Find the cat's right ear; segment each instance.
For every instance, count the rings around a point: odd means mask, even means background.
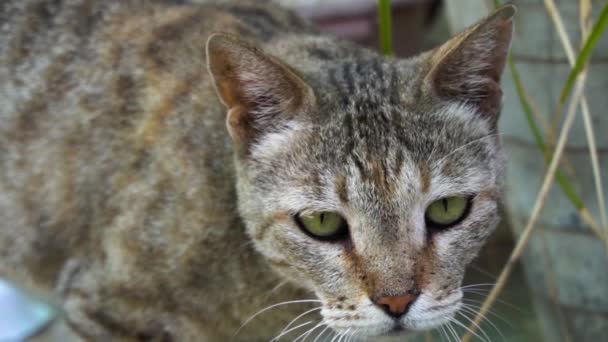
[[[216,91],[222,102],[227,107],[227,128],[232,138],[239,147],[246,149],[262,135],[279,128],[299,114],[308,110],[314,105],[315,99],[313,91],[301,77],[291,68],[276,58],[266,54],[251,45],[226,34],[217,33],[210,36],[207,42],[206,49],[208,69],[212,77]]]
[[[505,5],[475,25],[457,35],[431,53],[428,61],[431,67],[426,77],[427,82],[435,94],[446,99],[465,102],[475,107],[481,113],[493,121],[497,119],[502,101],[502,93],[500,85],[500,81],[506,62],[512,36],[513,26],[513,17],[517,9],[512,5]]]

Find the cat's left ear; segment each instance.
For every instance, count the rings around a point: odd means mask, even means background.
[[[430,71],[427,75],[425,80],[435,94],[446,99],[464,102],[474,106],[482,114],[495,121],[500,111],[502,100],[502,93],[500,85],[501,75],[504,69],[512,36],[513,26],[513,17],[516,12],[516,8],[510,4],[499,9],[475,25],[460,33],[438,48],[431,52],[429,59]]]
[[[229,35],[223,34],[213,34],[208,40],[206,46],[208,69],[213,79],[216,91],[223,103],[228,108],[227,127],[232,138],[239,146],[246,149],[263,135],[279,128],[297,115],[310,109],[315,103],[314,93],[305,81],[292,69],[284,63],[254,47]]]

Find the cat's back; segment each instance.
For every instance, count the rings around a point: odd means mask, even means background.
[[[175,237],[186,250],[193,227],[203,229],[238,224],[235,207],[232,153],[224,122],[224,110],[214,94],[207,72],[204,47],[207,37],[216,30],[262,40],[302,23],[287,11],[272,12],[272,7],[264,5],[238,6],[228,2],[185,4],[181,1],[18,0],[0,2],[0,218],[0,269],[28,269],[37,282],[53,283],[66,259],[81,255],[102,257],[105,242],[114,248],[126,248],[153,264],[155,258],[170,258],[154,250],[155,246],[166,246]],[[130,233],[133,246],[124,246],[108,240]],[[167,226],[173,230],[167,237]]]

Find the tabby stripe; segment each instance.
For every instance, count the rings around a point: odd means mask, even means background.
[[[342,175],[338,175],[336,178],[336,192],[338,196],[338,197],[343,204],[345,204],[349,202],[348,193],[348,185],[346,176]]]
[[[33,47],[35,39],[41,39],[41,35],[45,35],[50,32],[52,20],[52,16],[48,11],[47,7],[48,2],[43,0],[42,1],[30,3],[24,10],[25,15],[23,21],[19,23],[19,31],[9,43],[9,52],[7,60],[9,65],[17,65],[23,63]]]
[[[235,15],[252,30],[259,33],[260,36],[264,39],[270,39],[277,34],[281,33],[285,27],[285,26],[278,21],[269,14],[261,9],[255,8],[246,8],[234,6],[225,6],[226,10]]]
[[[395,177],[398,178],[401,172],[404,161],[404,154],[401,148],[400,147],[396,149],[396,154],[393,171]]]
[[[367,178],[367,176],[364,164],[361,160],[356,152],[350,154],[351,160],[352,160],[359,171],[362,178]]]
[[[375,94],[380,100],[386,97],[386,88],[384,85],[384,76],[383,72],[382,67],[379,60],[374,59],[371,63],[371,68],[375,74],[376,78],[375,83],[378,84],[383,85],[377,90],[377,94]]]
[[[400,94],[402,90],[399,86],[398,70],[393,66],[393,70],[391,72],[390,84],[389,88],[390,100],[390,104],[394,106],[398,106],[400,102]]]
[[[343,93],[343,96],[349,98],[347,97],[351,97],[356,94],[355,93],[355,84],[351,70],[354,64],[350,63],[344,63],[342,67],[342,78],[344,82],[344,84],[347,88],[346,93]]]
[[[332,86],[337,93],[341,107],[344,111],[347,108],[350,101],[347,93],[346,96],[342,90],[342,86],[339,80],[338,75],[338,70],[337,68],[333,68],[329,70],[329,80]]]
[[[114,336],[117,334],[121,335],[123,337],[132,337],[132,330],[125,328],[124,322],[121,322],[113,318],[107,314],[99,310],[91,311],[93,310],[88,310],[84,312],[86,316],[96,323],[103,327]]]
[[[425,164],[426,165],[420,165],[419,168],[420,177],[421,191],[424,193],[428,193],[429,189],[430,189],[431,177],[431,172],[429,167]]]

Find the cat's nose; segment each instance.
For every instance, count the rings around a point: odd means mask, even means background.
[[[398,318],[405,314],[413,303],[418,297],[418,293],[414,293],[412,294],[408,293],[408,294],[397,296],[384,296],[380,297],[372,301],[381,308],[389,315],[393,317]]]

